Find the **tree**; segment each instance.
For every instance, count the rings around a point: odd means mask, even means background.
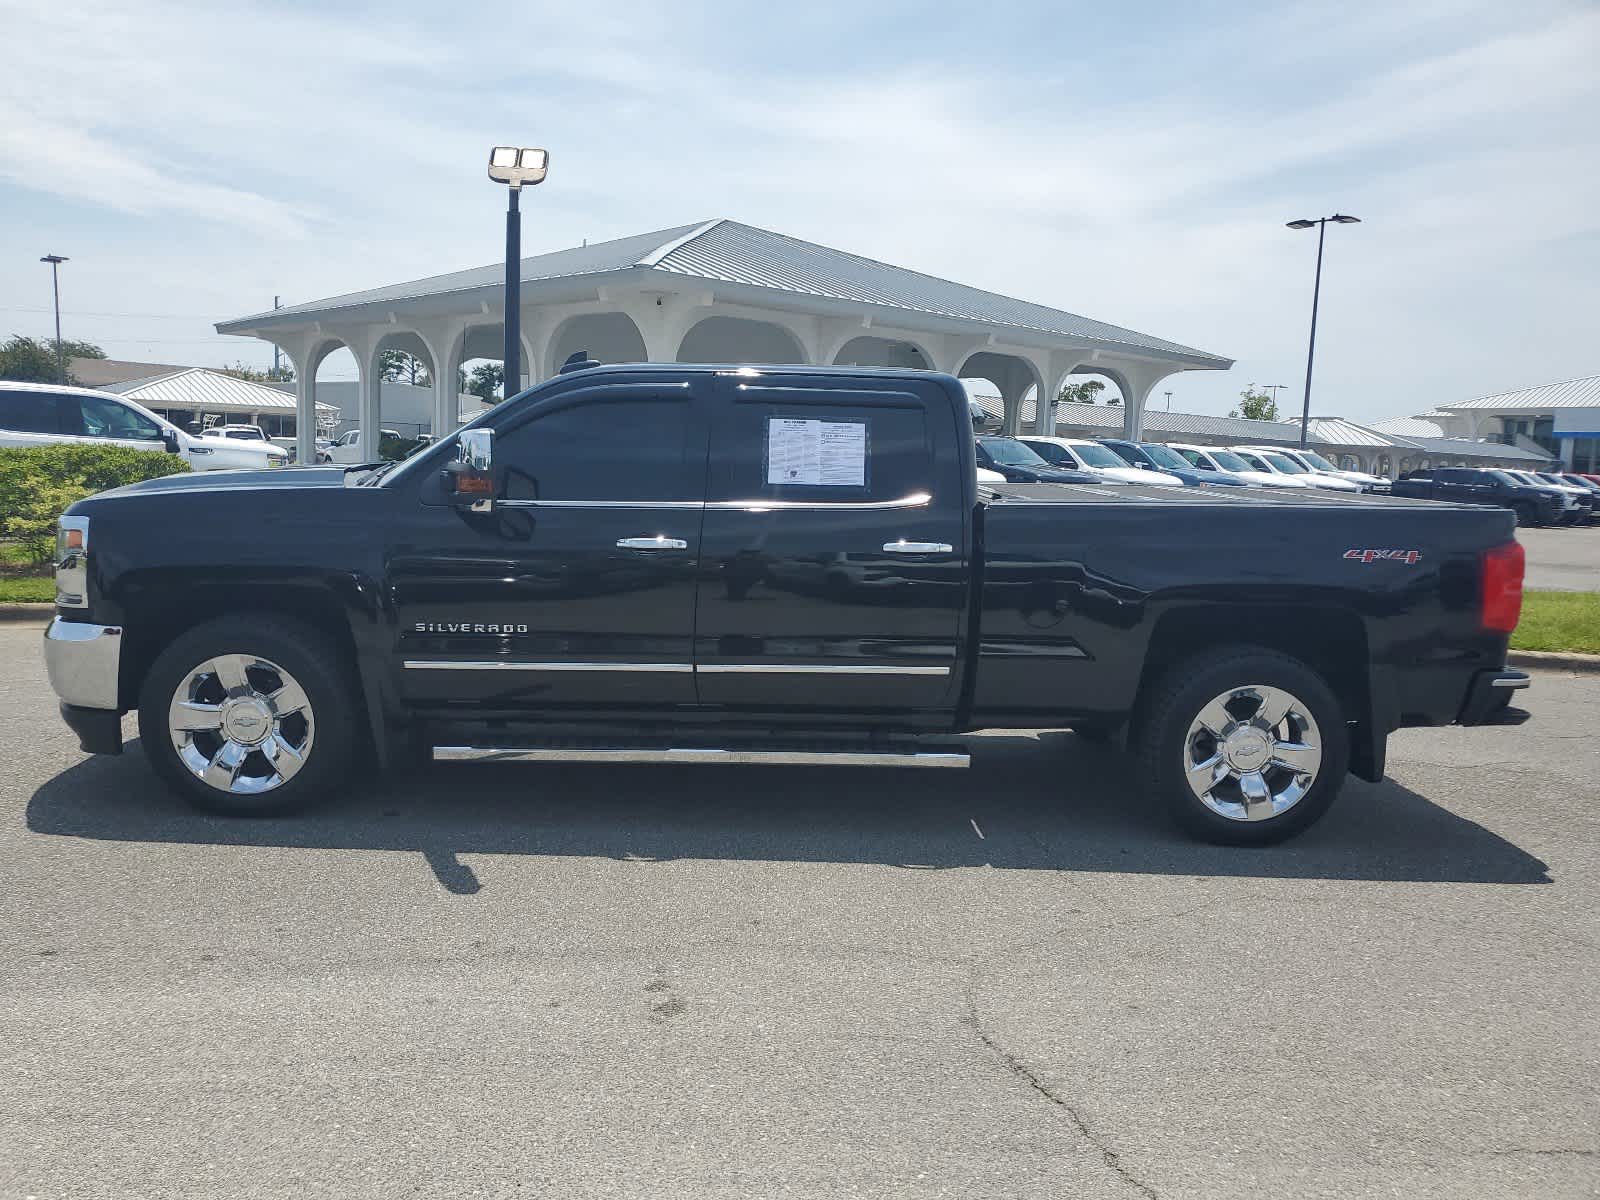
[[[104,350],[90,343],[63,339],[59,360],[53,339],[37,339],[15,334],[0,347],[0,379],[18,381],[73,384],[77,382],[68,366],[64,371],[60,364],[63,360],[68,363],[74,358],[106,358]]]
[[[408,352],[399,350],[387,350],[380,352],[378,360],[380,378],[386,382],[404,382],[414,386],[431,386],[431,376],[427,366],[423,361]]]
[[[467,387],[467,391],[487,401],[498,397],[504,380],[503,364],[496,362],[481,362],[471,370]]]
[[[1105,389],[1105,383],[1095,379],[1090,379],[1075,384],[1069,383],[1063,384],[1058,397],[1059,402],[1092,404],[1096,403],[1098,394]]]
[[[293,382],[295,377],[294,369],[287,364],[274,368],[259,369],[249,366],[241,361],[219,369],[219,373],[247,381],[268,383]]]
[[[1088,379],[1075,384],[1064,384],[1058,396],[1058,401],[1062,403],[1073,403],[1096,404],[1100,394],[1106,390],[1106,383],[1097,379]],[[1103,402],[1108,405],[1120,405],[1122,401],[1119,393],[1113,391]]]
[[[1276,421],[1280,419],[1279,412],[1275,401],[1269,393],[1255,391],[1253,385],[1241,391],[1241,405],[1229,413],[1230,417],[1242,417],[1246,419],[1268,421]]]
[[[83,341],[63,339],[61,346],[64,357],[69,361],[74,358],[83,358],[104,360],[107,356],[104,350],[97,345]],[[53,338],[46,343],[54,348]]]

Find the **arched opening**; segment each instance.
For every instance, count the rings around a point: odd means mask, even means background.
[[[875,336],[861,336],[849,340],[834,357],[834,365],[891,367],[924,370],[932,370],[931,359],[922,348],[911,342]]]
[[[504,326],[500,323],[468,326],[462,337],[456,371],[456,378],[459,406],[458,419],[465,422],[505,398],[504,361]],[[523,366],[525,373],[532,364],[524,362]]]
[[[731,317],[713,316],[700,320],[684,337],[676,357],[678,363],[804,364],[807,358],[799,341],[788,329],[771,322]]]
[[[1004,400],[999,386],[988,378],[963,376],[960,380],[967,394],[969,411],[975,432],[984,433],[997,433],[1003,425],[1005,413]]]
[[[1074,371],[1060,381],[1056,391],[1055,429],[1060,433],[1076,436],[1107,436],[1107,420],[1112,419],[1119,432],[1123,420],[1120,411],[1125,395],[1124,385],[1117,376],[1104,372]],[[1119,409],[1116,413],[1096,413],[1092,411],[1095,407]]]
[[[312,369],[308,372],[309,389],[314,408],[318,413],[318,438],[337,438],[358,427],[360,422],[359,367],[355,356],[342,341],[330,341],[314,352]],[[328,413],[321,405],[332,405],[334,412]]]
[[[1378,457],[1375,474],[1387,478],[1394,478],[1394,473],[1392,465],[1392,461],[1389,455],[1383,454]]]
[[[1004,403],[1004,430],[1018,432],[1036,422],[1036,405],[1032,399],[1038,395],[1040,383],[1038,374],[1030,362],[1018,356],[988,351],[971,354],[957,372],[958,377],[990,381],[999,392]]]
[[[558,372],[562,364],[574,353],[585,352],[592,358],[604,364],[648,362],[648,351],[643,337],[633,319],[624,312],[578,314],[559,325],[551,341],[544,369],[549,376]]]
[[[376,346],[374,370],[379,424],[400,434],[403,440],[413,442],[423,434],[434,434],[433,423],[434,394],[433,389],[435,365],[427,345],[417,333],[398,331],[383,337]]]

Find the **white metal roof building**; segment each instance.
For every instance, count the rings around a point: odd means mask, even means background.
[[[182,426],[194,422],[205,428],[210,417],[225,423],[260,424],[269,437],[296,434],[297,405],[295,396],[267,384],[249,381],[204,368],[179,368],[170,373],[106,384],[101,390],[124,395]],[[333,405],[318,404],[318,415],[326,424],[338,414]]]
[[[1114,379],[1128,403],[1122,415],[1127,432],[1136,435],[1146,398],[1161,379],[1184,370],[1226,370],[1233,364],[1225,357],[1086,317],[986,291],[721,218],[526,258],[521,262],[524,383],[549,377],[574,351],[587,351],[602,361],[797,363],[918,367],[992,379],[1002,394],[1007,429],[1021,429],[1025,394],[1055,395],[1066,376],[1083,371]],[[281,346],[296,367],[298,404],[309,418],[318,364],[341,344],[354,352],[362,395],[362,426],[380,420],[375,364],[381,350],[402,349],[426,361],[436,385],[433,428],[442,431],[457,424],[456,371],[466,359],[502,357],[503,266],[494,265],[342,295],[220,322],[218,333],[255,335]],[[1033,423],[1048,432],[1052,415],[1048,405]]]
[[[1381,423],[1378,428],[1415,440],[1425,440],[1430,436],[1492,441],[1557,458],[1570,470],[1600,474],[1600,374],[1441,405],[1431,412]],[[1427,425],[1432,433],[1421,432],[1419,425]]]

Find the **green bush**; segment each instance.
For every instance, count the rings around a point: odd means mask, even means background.
[[[0,448],[0,537],[15,538],[34,562],[48,562],[54,551],[57,519],[64,510],[79,499],[114,487],[188,471],[190,466],[180,455],[117,446],[76,443],[24,448]]]
[[[386,461],[400,461],[416,451],[422,444],[419,439],[411,438],[398,438],[391,436],[381,436],[379,444],[379,457]]]

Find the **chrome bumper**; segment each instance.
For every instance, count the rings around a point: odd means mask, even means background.
[[[77,707],[117,711],[122,628],[66,621],[56,616],[44,633],[44,657],[51,686],[63,703]]]

